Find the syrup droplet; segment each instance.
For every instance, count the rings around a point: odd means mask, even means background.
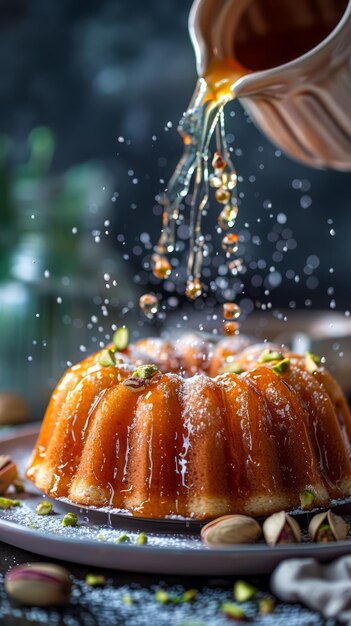
[[[215,170],[223,170],[226,166],[227,165],[225,160],[219,151],[216,151],[214,154],[212,162],[212,165]]]
[[[224,334],[228,336],[232,336],[238,334],[239,334],[239,325],[237,322],[231,321],[226,321],[223,326]]]
[[[218,218],[218,223],[222,230],[226,230],[233,227],[238,213],[238,209],[236,205],[226,205],[219,215]]]
[[[237,252],[238,248],[238,235],[234,233],[233,233],[226,235],[222,240],[222,247],[225,252],[229,254],[231,254]]]
[[[221,187],[222,188],[217,189],[215,193],[215,197],[218,202],[224,204],[226,204],[230,199],[230,192],[227,190]]]
[[[167,258],[163,256],[159,255],[153,255],[153,273],[157,278],[161,279],[165,279],[169,277],[171,273],[171,265]]]
[[[209,177],[209,182],[210,186],[216,188],[220,188],[222,184],[222,178],[219,177],[214,174],[211,174]]]
[[[140,297],[139,302],[139,306],[141,310],[145,315],[146,316],[150,318],[157,313],[158,309],[158,300],[156,296],[151,294],[145,294]]]
[[[242,267],[243,263],[243,259],[239,258],[231,261],[228,265],[228,267],[231,272],[236,274],[240,267]]]
[[[227,302],[229,303],[224,303],[223,308],[223,315],[226,320],[235,320],[239,318],[241,311],[240,307],[235,303],[233,302]]]
[[[187,282],[186,289],[186,294],[189,299],[194,300],[197,298],[202,295],[203,286],[199,278],[197,277],[196,277],[193,279],[190,278]]]
[[[237,183],[237,175],[235,171],[232,171],[228,174],[223,174],[223,183],[225,183],[228,189],[232,190],[236,187]]]

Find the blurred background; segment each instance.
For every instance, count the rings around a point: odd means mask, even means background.
[[[179,279],[173,276],[163,285],[150,274],[150,254],[160,232],[162,210],[157,200],[172,173],[182,149],[176,126],[190,99],[196,80],[195,61],[187,30],[190,0],[131,0],[127,3],[115,0],[0,0],[0,392],[0,414],[23,413],[6,394],[13,391],[25,396],[30,416],[40,418],[50,392],[67,366],[107,343],[115,326],[127,322],[134,335],[158,332],[163,324],[187,325],[189,312],[183,296],[184,276],[182,259],[177,259]],[[238,102],[227,107],[227,137],[239,175],[240,210],[238,221],[243,272],[236,277],[229,277],[215,227],[217,214],[209,212],[206,222],[212,254],[203,271],[209,292],[190,308],[195,310],[197,325],[212,319],[217,304],[236,295],[246,315],[257,309],[270,320],[288,323],[291,315],[300,310],[299,320],[307,319],[305,332],[311,332],[319,310],[334,315],[342,336],[348,335],[343,320],[349,321],[351,255],[350,174],[313,170],[287,159],[258,132]],[[138,297],[149,290],[161,295],[163,304],[155,322],[148,322],[137,310]],[[339,340],[332,342],[338,358],[346,357]],[[187,231],[181,231],[186,248]]]

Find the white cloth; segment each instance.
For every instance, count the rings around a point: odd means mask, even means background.
[[[319,612],[326,618],[333,618],[351,625],[351,556],[345,556],[328,565],[323,565],[311,558],[286,560],[279,565],[274,572],[271,579],[271,590],[280,600],[291,602],[300,602]]]

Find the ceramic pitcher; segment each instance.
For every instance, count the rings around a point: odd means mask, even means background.
[[[238,97],[257,125],[271,140],[275,145],[294,158],[314,167],[329,167],[341,170],[351,170],[351,0],[195,0],[190,13],[189,28],[196,55],[199,76],[205,76],[207,67],[213,59],[233,59],[240,62],[247,70],[243,77],[233,82],[231,89],[234,97]]]

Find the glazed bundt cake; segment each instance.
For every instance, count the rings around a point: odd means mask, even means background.
[[[148,338],[119,350],[113,345],[70,368],[59,383],[51,398],[27,474],[37,487],[52,497],[65,497],[76,504],[124,509],[135,515],[155,518],[176,515],[201,519],[232,513],[241,513],[258,516],[297,508],[301,502],[306,506],[327,506],[334,499],[351,496],[351,416],[341,389],[316,356],[292,354],[281,347],[267,344],[253,345],[243,336],[225,338],[214,344],[194,335],[188,335],[174,342]]]

